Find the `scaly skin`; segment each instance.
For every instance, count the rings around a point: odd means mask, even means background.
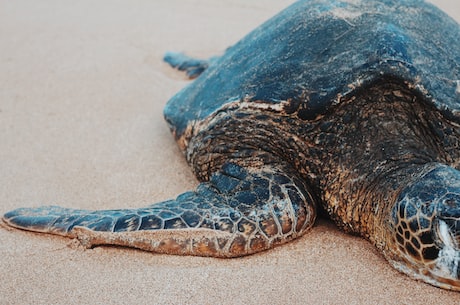
[[[286,174],[286,170],[280,171],[265,167],[256,172],[249,172],[236,164],[227,163],[220,172],[213,175],[209,182],[202,183],[195,192],[187,192],[172,200],[159,203],[141,209],[97,211],[80,210],[57,207],[41,207],[34,209],[18,209],[5,214],[3,220],[11,226],[39,232],[79,238],[86,247],[105,244],[133,247],[158,253],[223,257],[232,257],[245,255],[265,250],[301,235],[311,227],[316,216],[314,200],[304,191],[305,185],[301,181]]]
[[[439,189],[449,189],[449,194],[460,194],[460,189],[456,184],[460,177],[456,169],[460,156],[459,128],[399,80],[388,78],[377,82],[359,91],[349,101],[344,101],[324,116],[312,121],[300,120],[295,100],[283,105],[284,110],[275,115],[259,104],[246,104],[242,101],[231,104],[206,121],[192,126],[193,133],[185,133],[183,138],[178,139],[179,143],[186,143],[185,153],[197,176],[204,180],[228,160],[250,160],[254,163],[274,163],[273,159],[279,158],[292,165],[303,180],[308,182],[313,195],[336,223],[344,230],[365,237],[380,249],[388,260],[400,271],[440,287],[458,290],[460,285],[457,265],[460,261],[459,245],[460,225],[460,200],[456,197],[446,205],[437,195],[441,196],[439,191],[433,191],[431,201],[423,198],[424,184],[439,184]],[[416,204],[412,209],[413,215],[393,212],[407,202],[408,195],[413,203],[423,199],[431,208],[430,212]],[[413,221],[415,217],[430,222],[401,234],[401,226],[408,221]],[[444,219],[445,215],[451,215],[448,222],[450,241],[439,234],[439,219]],[[450,179],[432,179],[427,173],[433,171],[447,175]],[[441,254],[449,252],[450,257]],[[256,129],[258,134],[250,133]]]

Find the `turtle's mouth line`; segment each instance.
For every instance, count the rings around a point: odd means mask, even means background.
[[[440,276],[436,273],[432,272],[427,273],[429,274],[425,274],[425,276],[421,278],[423,280],[435,286],[456,291],[460,291],[460,280],[446,277]]]
[[[425,265],[420,266],[420,263],[416,263],[409,257],[405,257],[406,261],[398,261],[388,260],[395,269],[413,278],[430,284],[434,286],[449,290],[460,291],[460,279],[453,276],[451,272],[446,272],[445,268],[444,266],[442,272],[439,267],[439,261],[433,262],[431,266]],[[460,260],[458,257],[456,261],[457,267],[460,261]],[[440,256],[439,259],[443,259]]]

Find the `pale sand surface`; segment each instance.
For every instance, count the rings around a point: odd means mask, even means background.
[[[207,57],[221,52],[257,25],[294,1],[290,0],[235,0],[227,1],[205,0],[186,1],[182,0],[126,1],[0,0],[0,214],[17,207],[52,204],[91,209],[135,207],[170,198],[198,184],[176,146],[162,117],[162,109],[168,99],[187,83],[182,76],[168,69],[161,59],[166,50],[187,51],[191,55]],[[374,247],[362,239],[343,234],[327,221],[322,220],[307,235],[292,243],[261,254],[232,260],[158,255],[140,251],[106,247],[84,250],[70,240],[0,227],[0,304],[387,304],[460,304],[460,294],[446,291],[412,280],[392,269]],[[457,0],[435,2],[460,21],[460,5]]]

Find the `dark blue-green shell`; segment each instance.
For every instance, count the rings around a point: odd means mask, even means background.
[[[223,56],[212,62],[209,68],[194,81],[171,99],[164,110],[165,116],[178,138],[191,122],[202,120],[228,103],[242,99],[275,103],[290,99],[302,101],[303,119],[313,119],[327,111],[343,97],[354,93],[356,89],[386,77],[399,80],[414,88],[438,109],[455,121],[460,122],[460,26],[444,13],[432,5],[419,0],[385,0],[379,1],[361,0],[335,1],[306,0],[295,3],[257,28],[225,52]]]

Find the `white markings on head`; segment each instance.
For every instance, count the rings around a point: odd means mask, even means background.
[[[444,245],[444,246],[439,253],[438,259],[436,263],[437,273],[441,276],[452,278],[457,278],[460,259],[460,253],[457,242],[453,237],[446,222],[439,220],[438,232],[439,236]]]

